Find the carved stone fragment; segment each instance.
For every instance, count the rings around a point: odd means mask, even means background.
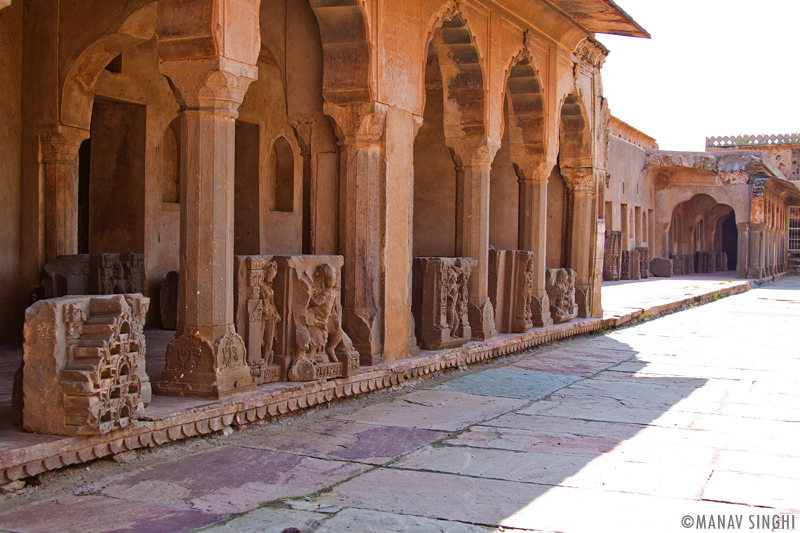
[[[694,272],[701,273],[716,273],[716,260],[713,252],[695,252],[693,259],[694,268]]]
[[[471,258],[417,257],[414,262],[413,271],[413,290],[412,307],[418,340],[423,349],[436,350],[460,346],[472,339],[472,330],[470,326],[468,305],[469,299],[469,282],[473,268],[478,262]]]
[[[546,288],[550,303],[550,312],[554,323],[557,324],[567,322],[577,317],[578,313],[578,306],[576,302],[576,293],[575,282],[576,274],[574,270],[570,269],[548,269],[546,271]]]
[[[23,397],[23,426],[29,432],[58,435],[85,435],[102,434],[127,426],[145,414],[145,407],[151,400],[151,387],[145,368],[145,340],[143,329],[149,300],[138,293],[100,297],[65,297],[37,302],[27,310],[24,330]]]
[[[621,252],[621,268],[620,279],[627,280],[637,280],[641,278],[639,270],[640,266],[639,253],[634,250],[630,251],[626,250]]]
[[[245,341],[251,370],[259,383],[279,380],[306,381],[352,376],[359,372],[359,355],[342,326],[341,282],[340,274],[343,263],[342,256],[308,256],[235,256],[235,321],[237,331]]]
[[[650,271],[653,276],[658,277],[673,277],[674,274],[673,269],[674,263],[672,259],[657,258],[653,258],[650,263]]]
[[[637,247],[636,250],[639,255],[639,270],[640,278],[645,279],[650,277],[649,265],[650,263],[650,252],[648,247]]]
[[[489,256],[489,295],[495,314],[496,329],[502,333],[521,333],[527,331],[533,327],[532,316],[532,308],[534,292],[534,274],[535,262],[533,253],[527,251],[490,249]]]
[[[686,254],[681,256],[683,260],[684,270],[684,275],[688,275],[693,274],[696,272],[694,264],[694,256],[691,254]]]
[[[124,253],[122,254],[83,254],[59,256],[45,265],[42,283],[45,289],[45,298],[52,298],[70,295],[100,295],[142,293],[144,278],[144,255]]]
[[[622,233],[618,231],[605,231],[605,243],[603,269],[603,277],[604,281],[616,281],[620,279],[620,254]]]
[[[170,271],[167,275],[160,288],[159,299],[159,304],[162,326],[165,330],[176,330],[178,321],[178,294],[179,276],[177,271]]]
[[[729,261],[728,256],[726,252],[721,252],[718,256],[718,261],[717,270],[723,272],[729,270]]]

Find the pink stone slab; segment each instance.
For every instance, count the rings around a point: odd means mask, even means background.
[[[22,533],[61,533],[73,531],[84,533],[101,533],[111,531],[118,533],[173,533],[188,532],[217,522],[225,518],[220,515],[191,510],[177,509],[153,503],[137,502],[99,496],[74,497],[70,496],[22,508],[16,511],[0,516],[0,528]]]
[[[191,508],[217,513],[237,513],[252,509],[265,502],[281,498],[301,496],[309,494],[363,472],[367,467],[362,465],[324,460],[283,453],[227,446],[216,450],[202,453],[150,468],[112,483],[102,491],[104,495],[135,501],[161,504],[181,508]]]
[[[350,422],[333,421],[314,425],[310,427],[267,436],[261,435],[256,432],[244,432],[237,441],[238,445],[305,455],[328,458],[338,458],[374,464],[384,464],[399,455],[403,455],[443,437],[447,434],[426,430],[393,426],[379,426]]]

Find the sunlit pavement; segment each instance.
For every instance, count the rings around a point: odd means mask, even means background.
[[[0,529],[23,532],[165,531],[280,532],[293,527],[302,532],[459,532],[518,531],[586,532],[623,531],[647,532],[723,529],[771,531],[800,527],[800,277],[787,277],[773,284],[625,329],[576,339],[396,390],[353,400],[224,437],[198,439],[134,457],[121,465],[108,460],[48,476],[42,485],[0,499]],[[677,278],[657,291],[657,284],[617,284],[604,289],[605,308],[625,308],[632,298],[659,300],[700,289],[699,283],[723,284],[724,278],[694,281]]]

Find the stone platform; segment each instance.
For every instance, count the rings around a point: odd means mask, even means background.
[[[260,386],[257,391],[221,400],[209,400],[154,396],[144,421],[111,434],[86,437],[61,437],[30,434],[11,424],[11,383],[21,358],[21,348],[2,348],[0,354],[0,485],[66,466],[188,438],[261,423],[266,420],[316,405],[402,384],[447,369],[459,368],[569,337],[617,327],[745,291],[778,278],[782,275],[756,280],[737,280],[730,272],[634,281],[606,282],[603,287],[604,317],[595,319],[577,319],[569,323],[534,329],[524,334],[505,334],[489,341],[468,343],[461,347],[434,352],[422,351],[418,357],[367,367],[357,376],[332,380],[303,383],[272,383]],[[158,382],[164,365],[164,353],[173,331],[147,330],[147,371],[152,382]]]

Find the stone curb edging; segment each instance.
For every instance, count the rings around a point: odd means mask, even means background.
[[[452,368],[460,368],[566,338],[637,323],[693,305],[705,303],[740,293],[784,277],[785,273],[734,285],[706,293],[608,318],[578,319],[569,323],[516,335],[503,335],[490,341],[469,343],[461,347],[437,352],[424,352],[419,356],[363,369],[357,376],[321,382],[294,384],[270,391],[258,391],[158,418],[142,420],[129,427],[108,434],[85,437],[70,437],[17,449],[0,452],[0,485],[67,466],[202,435],[231,431],[231,427],[244,427],[312,406],[377,390],[392,387]]]

